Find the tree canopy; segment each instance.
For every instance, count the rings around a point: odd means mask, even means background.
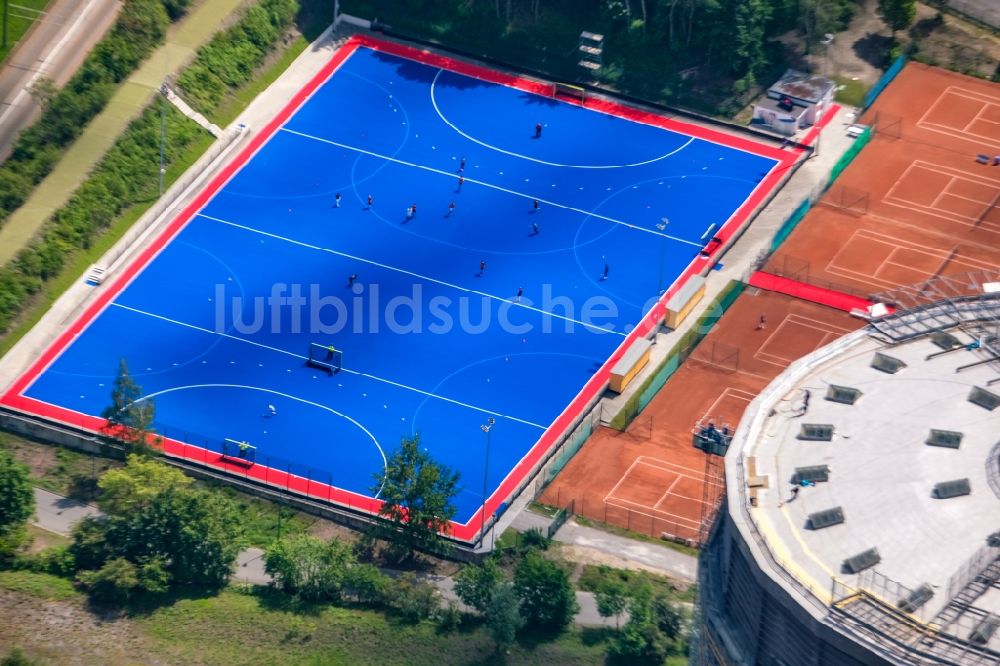
[[[453,500],[457,493],[459,474],[448,467],[437,463],[420,444],[418,435],[411,438],[404,438],[399,448],[388,458],[384,473],[374,475],[377,481],[372,490],[382,502],[378,515],[386,520],[376,526],[376,535],[387,540],[390,545],[390,557],[395,560],[403,560],[413,557],[418,550],[432,550],[441,548],[440,535],[449,529],[449,522],[455,515]]]
[[[0,559],[5,559],[11,556],[25,540],[25,523],[32,516],[35,506],[34,493],[27,466],[18,462],[6,451],[0,449]]]

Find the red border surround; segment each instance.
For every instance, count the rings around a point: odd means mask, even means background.
[[[78,335],[79,335],[195,215],[338,68],[358,47],[367,47],[484,80],[541,95],[551,96],[551,85],[445,57],[433,52],[358,34],[347,41],[316,74],[249,143],[165,228],[43,353],[0,399],[0,403],[15,409],[97,432],[106,424],[104,420],[20,395]],[[763,202],[801,155],[801,151],[783,150],[709,128],[689,124],[607,100],[588,98],[584,103],[585,108],[664,128],[779,161],[714,236],[719,239],[693,260],[662,297],[518,463],[485,503],[490,517],[508,499],[585,410],[606,387],[612,368],[636,339],[648,336],[662,318],[667,301],[691,276],[704,273],[716,263],[711,255],[737,233],[753,211]],[[186,443],[163,439],[163,452],[308,496],[373,513],[379,509],[380,501],[262,465],[246,466],[226,462],[219,454]],[[473,542],[480,530],[477,510],[465,524],[452,522],[451,536],[464,541]],[[835,106],[826,116],[833,117]]]

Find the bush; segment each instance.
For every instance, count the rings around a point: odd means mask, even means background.
[[[414,624],[433,616],[439,607],[438,591],[432,584],[419,580],[413,573],[406,573],[395,581],[388,599],[390,607],[404,620]]]
[[[71,577],[77,569],[75,558],[69,546],[56,546],[44,550],[35,555],[30,567],[35,571],[63,577]]]
[[[449,601],[447,605],[439,610],[437,616],[438,630],[444,633],[450,633],[455,631],[460,627],[463,620],[463,613],[457,604],[453,601]]]
[[[375,606],[385,604],[393,581],[372,564],[358,564],[348,570],[344,583],[344,594],[350,596],[360,604]]]
[[[237,23],[217,35],[198,51],[195,61],[177,78],[177,86],[183,93],[188,102],[207,116],[211,116],[226,94],[250,81],[255,71],[277,44],[281,36],[292,24],[299,9],[299,0],[262,0],[259,4],[249,8]]]
[[[357,563],[349,544],[335,540],[326,542],[309,535],[299,535],[279,540],[265,554],[265,571],[273,577],[273,585],[287,593],[293,594],[306,601],[338,601],[341,597],[345,580],[350,567]]]
[[[536,526],[525,531],[522,535],[522,543],[525,549],[548,550],[551,544],[551,539],[544,534],[541,529]]]
[[[579,609],[572,586],[566,572],[555,563],[546,559],[534,552],[529,552],[516,568],[514,578],[515,590],[522,603],[521,612],[527,624],[533,628],[545,631],[560,631],[570,623]]]

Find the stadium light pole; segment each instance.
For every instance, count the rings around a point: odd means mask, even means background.
[[[168,91],[168,79],[165,78],[161,87],[162,98],[161,115],[161,135],[159,165],[159,195],[162,197],[164,191],[165,169],[166,122],[166,114],[167,110],[166,105],[168,101],[167,97]]]
[[[481,430],[486,434],[486,443],[484,467],[484,475],[481,514],[481,527],[479,541],[481,546],[485,537],[485,514],[487,495],[490,443],[490,436],[492,428],[495,424],[495,418],[489,417],[486,424],[480,426]]]

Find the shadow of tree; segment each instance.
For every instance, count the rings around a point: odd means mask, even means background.
[[[876,33],[868,33],[866,36],[859,39],[851,46],[858,57],[874,67],[882,68],[885,64],[892,40],[889,36],[883,35]]]

